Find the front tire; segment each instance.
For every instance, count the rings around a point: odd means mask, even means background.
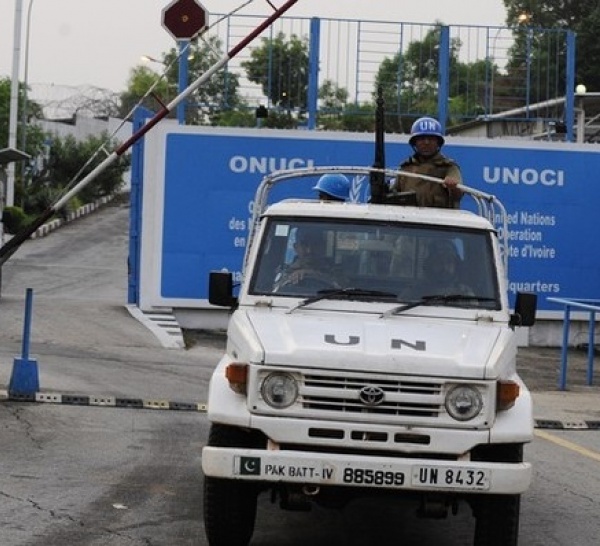
[[[474,539],[474,546],[518,546],[518,540],[520,513],[520,495],[478,495],[472,499],[471,504],[476,521]],[[520,463],[523,459],[523,444],[502,444],[482,446],[475,450],[473,460],[495,461],[499,462]]]
[[[476,510],[476,521],[474,541],[474,546],[517,546],[520,514],[520,495],[490,495],[480,497],[478,506]]]
[[[206,535],[210,546],[247,546],[252,538],[256,519],[258,488],[257,484],[240,480],[216,478],[205,476],[204,481],[204,523]],[[252,435],[243,430],[232,427],[213,424],[210,429],[208,445],[223,447],[255,447]]]

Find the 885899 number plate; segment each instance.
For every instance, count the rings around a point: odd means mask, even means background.
[[[344,483],[356,485],[369,485],[392,486],[400,487],[404,485],[405,481],[405,476],[403,472],[347,467],[343,470],[342,479]]]

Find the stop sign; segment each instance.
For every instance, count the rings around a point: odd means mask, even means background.
[[[201,3],[195,0],[174,0],[162,10],[162,26],[177,40],[191,39],[200,31],[207,27],[208,21],[208,13]]]

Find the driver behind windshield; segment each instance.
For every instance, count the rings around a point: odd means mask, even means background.
[[[315,230],[298,230],[294,244],[295,257],[276,278],[274,291],[277,291],[285,286],[302,284],[322,288],[339,288],[340,284],[336,280],[335,264],[326,256],[326,247],[323,233]]]
[[[456,294],[472,296],[474,294],[472,289],[462,281],[462,270],[461,266],[462,262],[454,245],[449,241],[437,241],[431,244],[430,253],[423,267],[425,279],[425,284],[424,293],[428,295],[443,295]]]
[[[319,270],[322,266],[319,265],[319,261],[325,259],[325,246],[324,241],[320,233],[309,231],[305,232],[299,232],[294,244],[294,248],[296,255],[289,267],[292,269],[314,269]]]

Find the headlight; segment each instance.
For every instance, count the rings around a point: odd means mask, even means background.
[[[298,386],[294,377],[289,374],[279,372],[275,372],[268,375],[264,380],[261,387],[261,394],[266,403],[271,407],[281,409],[286,408],[295,403],[298,396]]]
[[[457,385],[450,390],[446,397],[445,406],[450,416],[459,421],[467,421],[473,419],[481,412],[483,405],[482,397],[479,391],[474,387],[467,385]]]

